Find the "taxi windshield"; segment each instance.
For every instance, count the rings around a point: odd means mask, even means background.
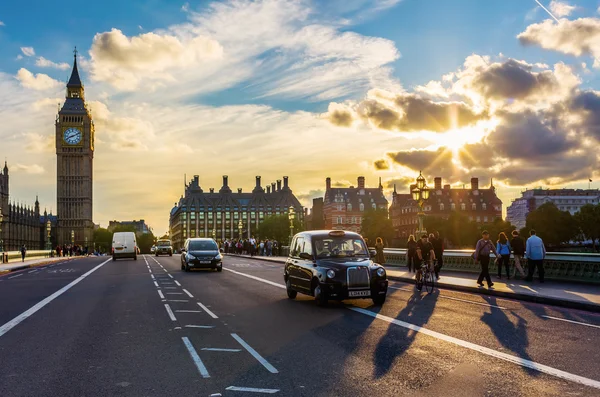
[[[169,240],[160,240],[157,242],[157,246],[169,246],[171,245],[171,241]]]
[[[189,251],[214,251],[219,249],[214,241],[190,241],[189,246]]]
[[[359,238],[339,237],[331,237],[319,237],[313,238],[313,242],[317,258],[338,257],[368,256],[368,252],[363,240]]]

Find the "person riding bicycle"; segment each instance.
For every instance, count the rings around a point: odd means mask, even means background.
[[[421,265],[426,263],[428,270],[432,270],[432,264],[435,259],[435,255],[433,246],[428,240],[427,234],[423,234],[420,239],[417,243],[417,251],[418,263],[416,275],[415,277],[416,281],[416,286],[419,291],[422,289],[422,269]]]

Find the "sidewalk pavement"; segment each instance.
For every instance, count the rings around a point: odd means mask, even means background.
[[[500,280],[493,276],[494,288],[480,287],[476,284],[477,274],[460,272],[446,272],[442,269],[440,280],[435,283],[437,287],[447,289],[482,294],[565,307],[579,309],[596,312],[600,312],[600,289],[597,285],[593,285],[565,282],[547,281],[542,284],[536,279],[532,282],[527,282],[521,279]],[[408,272],[404,266],[395,266],[385,265],[389,280],[414,283],[414,273]],[[251,259],[256,259],[280,263],[285,263],[285,257],[273,257],[255,256]],[[243,255],[227,254],[250,259],[250,256]]]
[[[55,257],[53,258],[43,258],[27,259],[23,262],[14,262],[6,264],[0,264],[0,274],[8,272],[12,272],[33,267],[40,266],[47,264],[69,259],[69,257]]]

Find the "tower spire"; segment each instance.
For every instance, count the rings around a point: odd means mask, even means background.
[[[77,60],[77,56],[78,52],[76,48],[76,46],[73,52],[74,52],[74,60],[72,72],[69,80],[67,84],[67,87],[78,87],[82,86],[82,84],[78,71]]]

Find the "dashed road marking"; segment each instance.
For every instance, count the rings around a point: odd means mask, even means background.
[[[33,273],[38,271],[40,269],[36,269],[28,271],[28,273]]]
[[[226,390],[231,391],[249,392],[258,393],[270,394],[274,394],[279,392],[279,389],[269,389],[257,388],[241,387],[231,386],[226,388]]]
[[[179,292],[168,292],[165,294],[172,295],[183,295],[183,293]]]
[[[170,302],[176,302],[185,303],[190,301],[187,300],[167,300]]]
[[[183,289],[183,290],[190,298],[194,298],[194,297],[187,289]]]
[[[175,312],[190,313],[202,313],[202,311],[198,310],[175,310]]]
[[[205,366],[199,356],[197,352],[187,337],[182,337],[183,342],[196,366],[200,374],[204,378],[209,378],[210,376]]]
[[[8,277],[8,279],[13,279],[19,277],[23,275],[23,273],[20,274]]]
[[[198,328],[207,329],[214,328],[214,326],[210,326],[196,325],[185,325],[185,328]]]
[[[201,350],[206,351],[210,351],[229,352],[240,352],[243,350],[239,349],[235,349],[221,348],[203,348]]]
[[[169,277],[173,279],[174,278],[173,275],[169,274],[168,275]]]
[[[164,296],[162,291],[160,289],[158,290],[157,291],[161,299],[165,299],[165,296]]]
[[[157,282],[155,280],[154,282],[155,285],[158,289],[159,286]]]
[[[241,345],[260,363],[271,373],[278,373],[278,370],[274,367],[255,350],[247,343],[240,337],[235,333],[231,333],[231,336]]]
[[[172,310],[169,305],[170,304],[164,304],[166,310],[169,316],[172,321],[177,321],[177,320]]]
[[[181,287],[181,284],[176,280],[174,280],[174,283],[180,287]]]
[[[204,305],[202,303],[198,302],[196,303],[208,314],[213,318],[216,319],[218,319],[218,316],[217,316]]]
[[[565,319],[555,317],[544,315],[541,316],[541,317],[555,320],[567,322],[576,324],[581,325],[597,328],[600,328],[600,326],[576,321]]]

